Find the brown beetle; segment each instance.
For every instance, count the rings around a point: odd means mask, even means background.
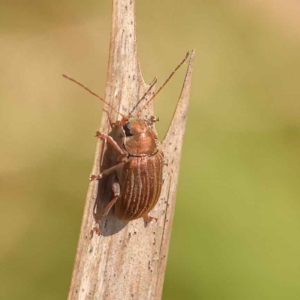
[[[153,121],[133,117],[128,119],[124,119],[116,123],[118,135],[122,137],[122,143],[120,147],[113,138],[104,134],[97,132],[96,136],[109,142],[120,154],[119,163],[108,170],[104,170],[99,176],[92,175],[90,179],[101,179],[103,175],[115,171],[117,172],[118,182],[114,183],[112,188],[114,196],[104,210],[103,215],[107,214],[112,206],[115,205],[115,215],[120,219],[126,221],[130,221],[143,216],[145,221],[150,221],[154,218],[148,216],[149,211],[155,206],[160,195],[162,183],[162,173],[164,162],[164,154],[159,148],[159,142],[156,134],[151,127]]]
[[[117,181],[112,184],[113,198],[105,207],[102,216],[106,216],[114,205],[114,213],[119,220],[130,221],[142,217],[148,222],[156,218],[147,215],[155,206],[159,198],[163,181],[163,176],[164,156],[163,151],[159,149],[160,143],[156,134],[151,125],[158,120],[158,118],[142,119],[140,115],[143,109],[148,105],[167,83],[178,69],[182,66],[189,56],[189,51],[185,57],[170,75],[164,83],[158,90],[144,105],[134,117],[132,114],[142,100],[144,100],[149,92],[156,83],[156,79],[153,81],[148,90],[131,111],[128,117],[118,113],[122,116],[122,120],[112,124],[117,134],[122,140],[118,143],[115,139],[108,135],[99,132],[95,133],[97,137],[111,144],[120,155],[116,165],[103,171],[98,175],[92,175],[89,180],[99,180],[105,175],[116,172]],[[63,76],[78,84],[107,104],[114,110],[107,102],[80,83],[64,74]],[[99,228],[94,227],[94,230],[99,233]]]

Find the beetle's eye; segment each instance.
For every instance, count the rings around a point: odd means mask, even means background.
[[[125,135],[128,136],[132,136],[133,134],[131,132],[131,128],[132,128],[130,123],[128,122],[124,124],[123,127],[124,132],[125,130]]]

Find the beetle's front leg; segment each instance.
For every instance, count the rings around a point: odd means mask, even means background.
[[[127,152],[126,154],[124,151],[111,136],[104,134],[98,131],[97,131],[95,136],[103,140],[105,140],[113,146],[121,155],[122,156],[127,156]]]

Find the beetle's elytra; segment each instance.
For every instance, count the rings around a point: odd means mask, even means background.
[[[159,119],[152,116],[150,119],[144,119],[140,117],[142,111],[155,97],[189,56],[189,51],[185,57],[155,94],[145,103],[135,116],[132,114],[137,107],[146,96],[156,82],[156,78],[147,92],[132,110],[128,116],[118,113],[122,116],[122,120],[117,121],[113,124],[116,134],[120,138],[118,142],[110,136],[99,132],[95,133],[97,137],[112,145],[115,150],[120,154],[118,160],[115,165],[108,169],[104,170],[98,175],[91,175],[90,180],[100,180],[104,176],[114,172],[116,173],[116,180],[112,185],[113,197],[106,206],[102,214],[104,217],[114,206],[114,213],[120,220],[129,221],[142,217],[146,221],[150,221],[155,218],[149,216],[149,212],[154,208],[160,196],[163,180],[164,153],[160,148],[160,143],[156,134],[151,125]],[[107,104],[114,110],[106,101],[75,80],[63,74],[63,76],[78,84]],[[99,228],[93,228],[98,233],[100,233]]]

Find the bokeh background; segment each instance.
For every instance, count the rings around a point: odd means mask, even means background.
[[[145,80],[150,82],[155,75],[162,82],[179,62],[187,50],[195,48],[197,52],[195,64],[190,108],[183,152],[176,211],[163,296],[163,300],[189,299],[221,300],[300,299],[300,85],[300,5],[298,1],[252,0],[226,0],[147,1],[137,0],[138,43],[140,60]],[[67,295],[74,259],[84,203],[96,145],[94,133],[100,123],[101,105],[96,99],[61,77],[64,72],[84,83],[99,94],[104,96],[110,29],[111,1],[2,1],[0,3],[0,132],[0,196],[0,299],[37,299],[42,300],[65,299]],[[156,114],[161,120],[158,127],[160,138],[164,136],[179,94],[185,70],[180,70],[155,101]]]

